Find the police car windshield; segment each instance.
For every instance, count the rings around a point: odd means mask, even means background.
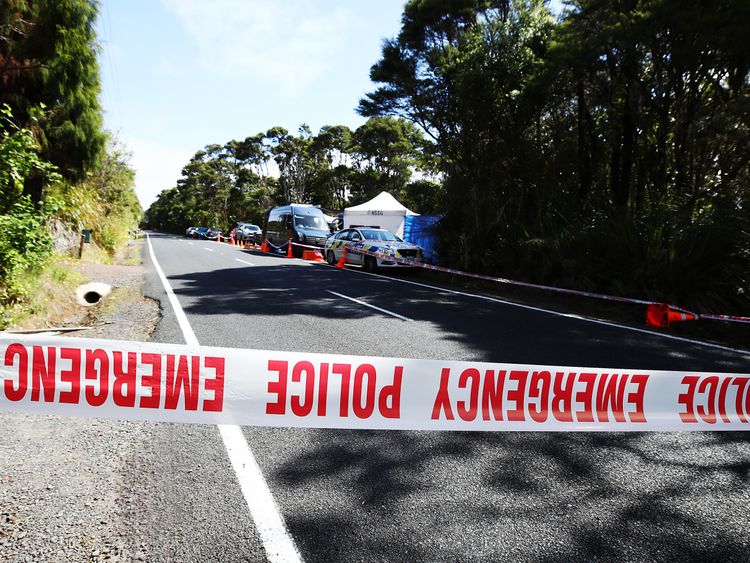
[[[371,230],[360,230],[365,239],[370,240],[393,241],[400,242],[399,238],[391,232],[383,230]]]
[[[301,215],[295,214],[295,224],[297,227],[301,227],[317,229],[322,230],[327,230],[327,226],[325,222],[322,217],[318,216],[306,215]]]

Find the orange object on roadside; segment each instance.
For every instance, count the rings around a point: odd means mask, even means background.
[[[289,258],[293,258],[293,254],[292,241],[293,240],[289,239],[288,244],[286,257]]]
[[[336,265],[336,268],[343,269],[345,269],[346,266],[345,266],[347,250],[345,247],[342,252],[342,254]]]
[[[668,304],[651,304],[647,306],[646,321],[646,326],[657,328],[669,328],[670,324],[677,322],[681,322],[693,320],[697,320],[697,315],[692,313],[679,311],[671,309]]]
[[[264,239],[262,242],[260,251],[268,254],[269,250],[267,243],[267,240]]]
[[[320,251],[316,250],[304,250],[302,258],[305,260],[315,262],[323,262],[325,261]]]
[[[668,313],[668,321],[670,324],[676,322],[680,322],[693,320],[697,320],[697,315],[687,312],[683,312],[670,309]]]

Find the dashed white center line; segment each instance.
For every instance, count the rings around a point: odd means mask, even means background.
[[[400,315],[391,311],[386,310],[357,299],[332,291],[326,290],[329,293],[338,297],[349,300],[356,303],[366,307],[371,308],[378,311],[383,313],[405,321],[413,321],[413,319]]]
[[[214,250],[209,248],[204,247],[204,249],[210,252],[214,252]]]
[[[254,266],[254,264],[238,258],[235,258],[235,260],[242,263],[250,266]]]

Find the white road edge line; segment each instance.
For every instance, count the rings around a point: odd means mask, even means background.
[[[383,313],[400,319],[406,321],[413,321],[413,319],[400,315],[391,311],[386,310],[370,304],[365,302],[330,290],[325,290],[329,293],[341,298],[346,299],[366,307],[368,307]]]
[[[262,541],[267,557],[272,563],[301,562],[302,558],[286,528],[285,524],[261,471],[239,427],[232,425],[218,425],[219,430],[245,500]],[[147,240],[150,257],[167,295],[187,344],[191,346],[199,346],[198,340],[167,279],[156,258],[148,233]]]
[[[235,260],[242,263],[250,266],[254,266],[254,264],[238,258],[235,258]]]
[[[672,340],[738,354],[745,356],[750,356],[750,352],[748,351],[711,343],[672,335],[606,321],[579,316],[508,301],[483,295],[458,291],[422,283],[385,276],[362,271],[347,267],[344,271],[371,276],[381,279],[432,289],[441,292],[475,298],[557,316],[572,318],[587,322],[631,331]]]

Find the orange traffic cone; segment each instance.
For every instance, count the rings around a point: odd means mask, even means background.
[[[309,250],[305,249],[303,253],[302,259],[307,261],[318,262],[325,262],[325,261],[320,251],[316,250]]]
[[[669,309],[668,314],[668,322],[670,323],[697,320],[697,315],[686,311],[681,311]]]
[[[650,327],[661,328],[669,328],[671,323],[687,321],[693,320],[697,320],[697,315],[689,312],[674,310],[667,304],[651,304],[647,306],[646,325]]]
[[[646,325],[650,327],[659,328],[668,328],[668,316],[669,306],[666,304],[650,304],[647,306],[646,317]]]
[[[344,248],[341,256],[336,265],[336,268],[340,269],[344,269],[346,268],[345,264],[346,260],[347,249],[345,248]]]
[[[293,258],[293,254],[292,241],[293,240],[289,239],[288,244],[287,252],[286,257],[289,258]]]
[[[262,241],[261,248],[261,252],[266,253],[270,252],[269,251],[266,238]]]

